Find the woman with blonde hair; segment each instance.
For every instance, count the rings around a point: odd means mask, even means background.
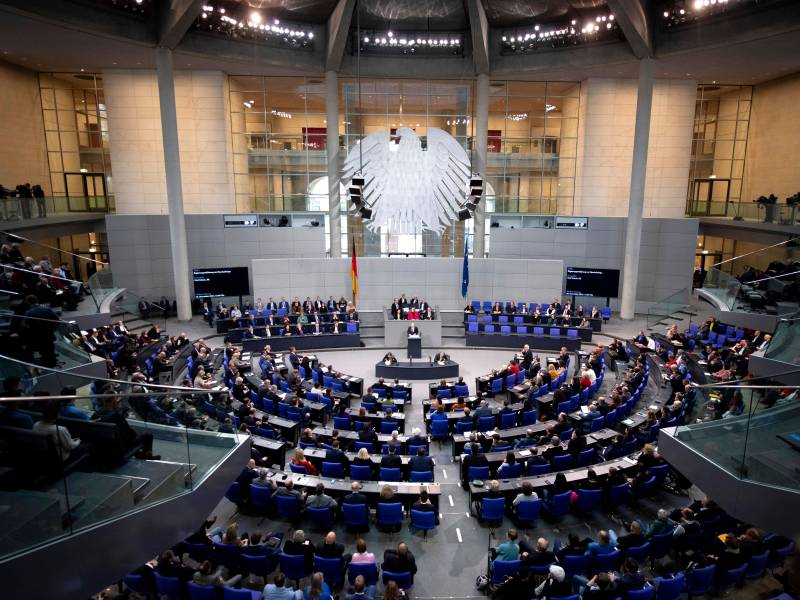
[[[292,459],[291,464],[305,468],[307,474],[313,476],[317,475],[316,469],[312,463],[305,458],[303,448],[297,448]]]

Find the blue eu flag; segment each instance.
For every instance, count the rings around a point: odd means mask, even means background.
[[[463,298],[466,298],[467,296],[469,284],[469,276],[468,253],[467,239],[465,235],[463,265],[461,287],[461,294]]]

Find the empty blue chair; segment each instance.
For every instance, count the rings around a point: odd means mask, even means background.
[[[468,473],[469,481],[482,480],[488,480],[490,477],[490,469],[488,466],[476,467],[470,466],[468,469]]]
[[[456,384],[454,387],[455,396],[461,398],[469,396],[469,390],[467,384]]]
[[[542,327],[533,327],[533,335],[544,335],[544,328]]]
[[[580,466],[585,466],[593,464],[597,458],[597,451],[595,447],[589,448],[580,452],[578,458],[578,462]]]
[[[377,505],[377,525],[392,528],[399,528],[403,521],[403,505],[399,502],[385,503],[387,502],[379,502]]]
[[[715,564],[706,567],[694,569],[687,574],[687,592],[689,599],[693,596],[708,594],[712,589],[715,572]]]
[[[478,421],[478,429],[480,432],[484,432],[492,430],[496,425],[496,420],[495,416],[481,416]]]
[[[433,471],[410,471],[410,481],[413,482],[423,483],[424,482],[434,482],[434,475]]]
[[[459,434],[464,434],[473,431],[474,427],[473,423],[469,421],[456,421],[456,432]],[[438,422],[436,421],[432,422],[432,426]],[[447,427],[447,421],[442,421],[443,422]]]
[[[363,481],[367,481],[371,480],[372,476],[372,470],[370,466],[364,465],[350,465],[350,475],[351,479],[356,480]]]
[[[160,575],[158,572],[154,571],[153,574],[154,577],[156,590],[159,596],[167,596],[172,600],[181,600],[182,594],[180,579],[177,577],[169,577]]]
[[[625,552],[625,558],[630,558],[636,560],[638,564],[643,564],[648,556],[650,551],[650,545],[648,541],[642,545],[634,547],[629,547]]]
[[[636,491],[636,497],[643,497],[647,496],[651,494],[655,491],[656,487],[656,478],[651,475],[648,479],[641,484]]]
[[[294,496],[278,495],[273,497],[276,503],[277,513],[279,517],[287,518],[293,520],[299,519],[299,504],[297,499]]]
[[[741,565],[742,566],[722,572],[717,583],[717,593],[728,589],[732,589],[738,586],[744,578],[748,564]]]
[[[487,333],[494,333],[495,331],[495,326],[492,324],[486,324],[484,327],[484,332]]]
[[[598,508],[600,504],[602,496],[602,490],[586,490],[580,489],[577,491],[578,497],[573,506],[576,511],[585,513],[590,512]]]
[[[357,441],[355,443],[355,452],[357,452],[363,448],[365,448],[370,452],[372,452],[374,448],[373,447],[373,442]]]
[[[787,539],[787,543],[771,550],[769,556],[766,568],[772,570],[782,567],[786,559],[792,552],[794,548],[794,543],[790,540]],[[772,536],[767,536],[766,541],[770,540]]]
[[[612,312],[610,307],[606,306],[605,307],[601,307],[600,311],[601,317],[603,321],[607,321],[611,318]]]
[[[473,334],[477,334],[479,330],[479,327],[477,323],[469,323],[468,326],[468,333]]]
[[[503,413],[501,416],[501,421],[500,425],[501,429],[507,429],[512,428],[516,426],[517,417],[516,413]]]
[[[358,323],[352,322],[347,322],[346,327],[346,333],[352,335],[358,333]]]
[[[216,561],[231,570],[238,571],[240,566],[240,554],[241,552],[239,544],[221,544],[213,543],[213,551]]]
[[[542,506],[542,499],[537,499],[535,500],[528,500],[522,501],[517,505],[516,518],[516,522],[522,527],[526,529],[533,528],[537,519],[539,518]]]
[[[654,596],[655,592],[655,587],[646,587],[640,590],[628,590],[625,596],[626,600],[652,600]]]
[[[763,576],[764,574],[769,556],[769,551],[765,551],[764,553],[751,556],[747,564],[747,568],[744,575],[746,579],[757,579]]]
[[[273,570],[273,566],[270,561],[270,557],[266,555],[250,555],[242,553],[240,557],[242,568],[242,570],[246,573],[252,574],[266,578],[267,574]],[[246,546],[243,550],[247,550]]]
[[[500,328],[500,334],[503,335],[510,335],[511,333],[511,326],[507,325],[501,325]]]
[[[657,479],[655,483],[657,487],[660,487],[663,483],[669,471],[669,464],[665,463],[664,464],[656,465],[650,467],[649,473]]]
[[[613,486],[609,489],[608,502],[608,507],[613,509],[630,501],[632,493],[630,486],[626,481],[624,484]],[[671,540],[671,533],[670,538]]]
[[[366,504],[352,504],[344,503],[342,507],[343,520],[347,528],[368,529],[368,508]]]
[[[437,440],[447,440],[449,437],[449,426],[447,420],[443,420],[439,421],[431,421],[431,431],[432,439]],[[467,423],[457,423],[457,425],[466,425],[471,427],[471,424]],[[459,433],[463,433],[460,430]]]
[[[528,425],[533,424],[537,422],[537,414],[535,409],[533,409],[522,413],[522,425]]]
[[[546,474],[551,472],[553,470],[549,464],[538,464],[530,463],[529,466],[529,475],[534,476]]]
[[[571,328],[566,330],[567,336],[569,338],[578,338],[579,334],[577,330]]]
[[[507,315],[499,315],[498,318],[498,322],[501,323],[508,323],[509,321],[509,319]]]
[[[385,468],[381,467],[379,471],[379,481],[397,482],[401,481],[401,468]]]
[[[384,571],[382,575],[382,580],[385,586],[390,581],[394,581],[399,588],[403,590],[407,590],[413,587],[413,576],[411,572],[406,572],[400,573],[388,571]]]
[[[471,303],[472,310],[475,312],[479,312],[481,309],[481,305],[480,301],[474,300]]]
[[[226,499],[235,504],[239,504],[241,501],[241,495],[240,486],[238,482],[233,482],[228,489],[225,494]]]
[[[607,571],[618,571],[619,565],[621,561],[621,553],[618,549],[605,554],[597,554],[593,556],[591,568],[596,572]]]
[[[521,562],[520,560],[507,561],[495,559],[492,564],[492,582],[496,585],[502,584],[506,579],[507,577],[511,577],[519,573]]]
[[[553,455],[551,463],[554,470],[557,471],[568,469],[573,466],[573,461],[571,455],[567,454],[554,456]]]
[[[498,523],[502,523],[504,514],[505,504],[505,498],[482,498],[480,515],[482,520],[493,524]]]
[[[513,465],[501,465],[497,472],[497,477],[500,479],[506,479],[519,477],[521,473],[521,463],[516,463]]]
[[[123,580],[126,587],[138,593],[147,595],[149,591],[147,583],[145,579],[142,575],[132,574],[128,574]]]
[[[683,572],[679,572],[670,578],[665,578],[659,577],[655,578],[656,588],[656,600],[679,600],[685,586],[685,577]]]
[[[560,336],[561,334],[561,329],[559,328],[550,328],[549,333],[550,336]]]
[[[314,531],[329,531],[332,527],[334,519],[334,513],[332,508],[328,507],[317,508],[309,507],[305,509],[305,515],[309,520]]]
[[[490,394],[495,395],[501,393],[503,390],[503,383],[504,383],[503,379],[498,377],[498,378],[492,380],[490,390]]]
[[[251,499],[251,506],[260,511],[266,511],[272,506],[271,491],[269,487],[252,484],[250,485]]]
[[[446,388],[442,389],[438,389],[437,392],[437,398],[451,398],[452,396],[452,390],[449,388]]]
[[[570,506],[572,491],[568,491],[561,494],[553,495],[549,501],[543,505],[543,509],[552,516],[561,516],[566,514],[570,511]]]
[[[346,431],[351,429],[351,421],[349,416],[340,417],[335,415],[333,419],[334,423],[334,428],[342,431]]]
[[[436,514],[432,511],[421,511],[412,509],[410,512],[410,525],[413,530],[420,530],[424,531],[424,536],[427,537],[427,532],[435,529],[436,526],[435,521]]]
[[[311,575],[310,571],[306,568],[305,557],[302,555],[291,555],[281,552],[279,555],[279,567],[281,572],[285,575],[287,579],[295,581],[296,585],[302,579]]]
[[[510,374],[506,376],[505,381],[505,387],[507,388],[511,388],[515,386],[516,384],[516,375],[514,374]]]
[[[197,584],[192,581],[188,581],[187,586],[189,600],[218,600],[217,589],[216,587],[208,585],[201,585]]]
[[[338,479],[344,478],[344,472],[343,465],[338,462],[331,462],[323,461],[321,473],[323,477],[329,478]]]
[[[380,424],[380,434],[391,434],[398,426],[397,422],[393,420],[389,421],[383,420]]]
[[[492,302],[490,301],[483,301],[483,303],[482,308],[483,312],[487,313],[491,312],[492,308]]]
[[[378,581],[378,568],[376,563],[357,563],[355,564],[351,562],[348,567],[348,580],[352,586],[355,581],[356,577],[360,575],[364,576],[365,582],[367,586],[372,585],[376,585]]]
[[[586,570],[588,566],[590,555],[587,553],[579,555],[566,555],[561,559],[559,561],[559,565],[564,569],[567,578],[571,578],[577,574],[583,574]]]
[[[337,586],[343,582],[342,559],[340,558],[323,558],[315,555],[314,560],[314,571],[323,573],[324,581],[331,587]]]

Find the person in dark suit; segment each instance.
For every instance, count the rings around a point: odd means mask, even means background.
[[[480,447],[477,443],[470,446],[471,453],[463,457],[461,468],[461,479],[466,490],[469,482],[469,467],[481,467],[490,466],[487,457],[482,453],[480,453]]]
[[[408,572],[414,575],[417,571],[417,567],[414,555],[409,551],[406,543],[400,541],[396,550],[392,549],[386,549],[384,553],[384,561],[381,567],[383,571],[388,571],[392,573],[401,573]]]
[[[293,368],[293,369],[297,370],[300,365],[300,358],[294,346],[292,346],[288,355],[288,359]]]
[[[313,568],[315,548],[313,544],[310,540],[306,540],[302,530],[295,530],[292,538],[286,541],[284,545],[284,553],[291,555],[299,555],[304,556],[306,565],[309,571]]]
[[[380,468],[393,468],[402,469],[402,458],[396,454],[396,447],[390,444],[388,448],[388,454],[382,456],[380,464]]]
[[[416,455],[411,458],[409,462],[409,472],[433,472],[434,468],[434,463],[432,458],[425,454],[424,448],[418,448]]]
[[[361,492],[361,484],[357,481],[353,481],[351,484],[351,492],[343,497],[343,504],[367,504],[367,499],[366,495]]]
[[[325,462],[339,462],[342,466],[343,470],[346,470],[349,462],[347,456],[341,449],[339,440],[334,439],[331,443],[331,448],[326,451]]]
[[[415,335],[420,335],[420,332],[417,326],[412,321],[412,324],[408,327],[407,332],[408,336]]]
[[[390,313],[392,318],[399,321],[402,317],[402,311],[399,303],[396,298],[392,303],[390,307]]]
[[[435,356],[433,360],[435,361],[433,362],[439,362],[443,363],[449,361],[450,359],[449,355],[447,354],[443,351],[439,351]]]

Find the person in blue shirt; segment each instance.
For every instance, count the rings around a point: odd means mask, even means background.
[[[324,575],[320,572],[316,572],[312,575],[310,585],[304,590],[304,600],[331,600],[332,596],[328,584],[324,582]]]
[[[363,575],[359,575],[355,578],[354,585],[354,589],[353,594],[346,596],[345,600],[374,600],[376,587],[374,585],[368,586],[366,585],[366,581]]]
[[[588,550],[593,556],[612,553],[615,549],[616,539],[612,539],[612,537],[608,531],[601,530],[598,535],[598,541],[592,542],[588,545]]]
[[[266,585],[263,591],[264,600],[303,600],[303,593],[290,587],[286,587],[286,579],[283,573],[278,572],[275,576],[272,583]]]
[[[17,402],[10,402],[4,404],[3,408],[0,408],[0,425],[3,426],[20,428],[29,430],[33,428],[34,422],[32,416],[18,409]]]
[[[518,560],[520,555],[520,548],[517,542],[517,530],[511,527],[507,532],[507,541],[499,545],[496,550],[496,554],[495,558],[498,560],[509,561]]]
[[[90,412],[74,405],[74,399],[69,399],[62,402],[62,407],[60,411],[60,416],[67,418],[82,420],[90,420]],[[77,392],[75,388],[70,386],[62,388],[60,395],[65,396],[76,396]]]

